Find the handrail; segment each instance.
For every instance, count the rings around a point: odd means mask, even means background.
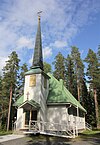
[[[89,123],[85,122],[85,125],[86,129],[91,130],[92,130],[92,127]]]
[[[48,133],[59,135],[62,135],[76,137],[74,136],[78,135],[78,132],[77,127],[64,124],[56,123],[52,122],[48,122],[38,121],[30,120],[29,123],[29,131],[36,131]]]

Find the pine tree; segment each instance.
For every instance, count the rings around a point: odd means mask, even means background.
[[[97,92],[97,88],[100,83],[100,72],[98,60],[96,55],[97,54],[92,51],[94,50],[89,49],[87,56],[85,59],[85,60],[87,63],[88,64],[87,73],[86,73],[88,77],[88,81],[90,85],[90,89],[92,90],[94,97],[95,107],[95,111],[97,124],[97,128],[99,128],[100,125],[98,107]]]
[[[0,129],[1,127],[2,115],[2,76],[0,76]]]
[[[99,98],[100,94],[100,83],[98,83],[97,88],[97,94],[98,98],[97,96],[98,101],[99,113],[99,122],[100,120],[100,96]],[[99,70],[100,68],[100,46],[99,44],[98,49],[97,55],[99,66]],[[100,74],[98,79],[100,80]]]
[[[44,72],[47,73],[51,72],[51,65],[49,63],[45,62],[44,62],[43,66],[44,64]]]
[[[29,71],[28,70],[28,67],[26,63],[24,63],[21,67],[21,68],[20,72],[21,70],[20,75],[20,82],[19,91],[19,95],[22,95],[24,93],[24,89],[25,77],[25,72]]]
[[[18,82],[18,77],[19,65],[19,61],[17,53],[14,51],[9,55],[11,56],[8,56],[8,61],[6,63],[5,67],[3,69],[3,73],[2,88],[2,96],[3,100],[5,100],[4,104],[3,102],[3,106],[6,110],[7,109],[9,105],[8,117],[8,121],[9,119],[8,123],[7,130],[9,129],[10,115],[11,117],[10,111],[12,107],[11,106],[12,102],[12,98],[14,97],[13,95],[15,91],[16,86]],[[12,120],[13,116],[13,114],[11,118]]]
[[[98,50],[97,54],[99,63],[100,63],[100,45],[98,46]],[[99,67],[100,67],[100,66],[99,65]]]
[[[78,99],[80,102],[80,98],[82,94],[82,81],[84,77],[84,67],[83,63],[81,59],[80,53],[78,48],[74,46],[72,46],[71,55],[73,60],[74,68],[74,72],[76,77],[77,85],[77,94],[78,92],[77,97],[78,95]]]
[[[56,79],[60,80],[61,79],[65,81],[63,82],[66,82],[65,77],[65,60],[63,55],[59,52],[57,56],[55,57],[55,61],[53,62],[54,66],[55,69],[53,73]]]
[[[19,72],[21,73],[18,73],[18,82],[16,86],[15,91],[13,95],[14,95],[14,101],[16,101],[18,97],[20,97],[22,94],[23,96],[24,90],[25,76],[25,72],[29,71],[28,70],[28,67],[26,63],[25,63],[21,66],[20,67]]]
[[[94,101],[93,92],[90,90],[88,93],[87,97],[86,98],[85,104],[84,105],[86,106],[84,106],[87,111],[85,118],[86,116],[86,122],[87,122],[93,126],[96,127],[96,123],[95,114],[95,105]]]
[[[76,96],[77,90],[75,78],[74,70],[74,66],[72,58],[70,55],[68,55],[65,61],[66,71],[66,86],[71,93],[75,96]]]

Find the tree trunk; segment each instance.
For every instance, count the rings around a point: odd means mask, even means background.
[[[12,99],[12,85],[11,83],[10,92],[10,96],[9,105],[8,116],[7,127],[7,131],[9,131],[10,118],[11,107]]]
[[[80,103],[80,90],[79,86],[77,87],[78,91],[78,100]]]
[[[97,94],[96,88],[94,88],[94,97],[95,107],[96,119],[97,124],[97,128],[100,128],[99,119],[99,115],[98,110],[99,112],[98,107]]]

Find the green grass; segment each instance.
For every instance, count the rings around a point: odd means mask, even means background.
[[[12,131],[8,131],[0,130],[0,136],[5,135],[12,134],[13,132]]]
[[[92,137],[100,138],[100,130],[93,130],[91,131],[87,130],[83,132],[78,135],[83,138],[83,137],[87,138],[90,137],[94,138]]]

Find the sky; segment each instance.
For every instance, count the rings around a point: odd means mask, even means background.
[[[97,52],[98,46],[99,44],[100,46],[100,0],[0,0],[0,72],[12,51],[16,51],[20,60],[21,60],[20,64],[27,63],[30,67],[32,63],[36,33],[38,20],[37,13],[38,11],[42,11],[41,18],[42,45],[43,51],[43,55],[44,61],[48,62],[48,63],[52,64],[56,55],[60,52],[66,57],[71,51],[71,46],[75,46],[78,47],[80,52],[83,59],[85,58],[90,47],[93,51]]]

